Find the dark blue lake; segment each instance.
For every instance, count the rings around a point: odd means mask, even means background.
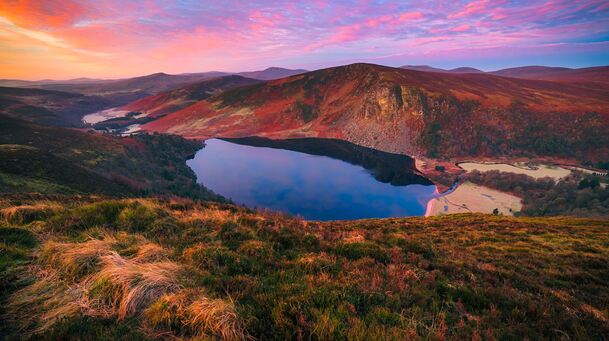
[[[253,138],[233,141],[214,139],[207,140],[205,147],[196,153],[195,157],[187,162],[197,175],[197,181],[217,193],[238,203],[251,207],[265,208],[286,212],[313,220],[330,220],[410,216],[424,215],[427,203],[435,194],[435,187],[427,179],[413,173],[414,164],[410,158],[353,145],[343,141],[331,140],[328,144],[319,139],[289,140],[284,150],[280,142]]]

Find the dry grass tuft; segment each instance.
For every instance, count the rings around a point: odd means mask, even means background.
[[[49,203],[39,203],[41,204],[15,206],[4,208],[0,210],[0,216],[10,224],[22,225],[39,220],[44,220],[60,210],[60,205]]]
[[[95,271],[99,266],[98,262],[101,256],[110,253],[112,249],[112,244],[116,241],[112,237],[107,236],[103,240],[93,239],[83,243],[59,243],[50,241],[44,244],[39,254],[39,260],[44,264],[54,269],[64,278],[72,280],[76,280]]]
[[[156,244],[151,243],[147,243],[140,246],[133,260],[137,262],[151,262],[167,260],[169,256],[168,251],[164,248]]]
[[[218,299],[210,299],[191,290],[185,290],[178,293],[169,294],[162,297],[146,310],[145,314],[149,321],[156,327],[166,327],[179,334],[199,337],[203,338],[213,336],[226,340],[241,340],[250,339],[241,320],[237,314],[233,303]]]
[[[196,219],[206,221],[212,221],[220,224],[228,222],[237,222],[238,218],[238,215],[234,213],[229,210],[224,210],[213,208],[210,208],[198,211],[193,211],[187,219]]]
[[[178,291],[181,287],[177,279],[180,266],[174,262],[164,261],[151,263],[141,262],[136,259],[126,259],[114,252],[100,258],[101,270],[89,279],[88,288],[94,288],[96,283],[108,283],[110,289],[105,292],[111,298],[105,297],[101,300],[94,297],[89,297],[91,303],[112,302],[110,307],[97,306],[106,312],[108,308],[121,319],[133,315],[165,294]],[[88,294],[92,294],[93,290],[88,290]]]
[[[32,267],[29,272],[34,274],[37,279],[34,283],[14,293],[6,307],[6,313],[9,319],[14,321],[26,334],[44,331],[63,318],[76,315],[80,312],[79,299],[79,289],[75,286],[68,286],[58,275],[55,271],[44,270],[37,267]]]
[[[203,335],[209,332],[214,335],[220,336],[222,339],[231,340],[239,340],[246,339],[246,335],[245,327],[237,314],[233,303],[218,299],[201,298],[190,305],[187,310],[189,317],[188,324],[192,329],[198,331],[198,335]]]

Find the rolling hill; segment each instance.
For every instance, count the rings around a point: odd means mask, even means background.
[[[609,113],[609,87],[594,82],[576,83],[509,78],[481,73],[467,73],[461,74],[425,72],[367,64],[353,64],[309,72],[304,74],[233,89],[193,104],[143,126],[145,130],[175,133],[189,138],[261,136],[274,138],[325,137],[344,139],[357,144],[387,151],[418,155],[425,153],[431,156],[504,155],[523,153],[535,153],[547,155],[561,155],[576,151],[581,158],[609,158],[609,149],[600,147],[608,139]]]
[[[58,127],[40,125],[0,115],[0,193],[84,194],[99,194],[109,196],[120,197],[139,194],[173,194],[204,198],[218,198],[196,183],[196,177],[184,161],[196,152],[203,145],[199,142],[185,140],[176,136],[156,135],[145,135],[129,137],[121,137]]]
[[[569,82],[589,83],[591,82],[609,84],[609,66],[581,68],[576,69],[559,67],[531,66],[526,67],[510,68],[497,71],[490,73],[499,76],[518,78],[541,80]]]
[[[591,83],[591,82],[609,84],[609,66],[590,67],[582,68],[550,67],[544,66],[528,66],[509,68],[489,72],[485,72],[471,67],[461,67],[453,69],[446,69],[438,68],[427,65],[406,65],[399,67],[404,69],[427,72],[450,73],[485,73],[493,75],[514,78],[567,82]]]
[[[240,86],[257,84],[262,81],[235,75],[229,75],[201,81],[184,86],[141,99],[124,106],[118,109],[133,112],[138,112],[153,117],[159,117],[164,115],[181,109],[197,102],[208,98],[225,90]]]
[[[460,67],[452,69],[445,69],[432,67],[428,65],[404,65],[399,68],[410,70],[429,72],[453,73],[485,73],[478,69],[470,67]]]
[[[78,127],[82,125],[81,119],[84,113],[98,111],[113,105],[114,102],[101,96],[91,96],[75,93],[61,91],[37,89],[8,87],[0,87],[0,113],[16,118],[25,120],[41,124],[72,127]]]

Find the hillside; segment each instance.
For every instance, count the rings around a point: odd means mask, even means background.
[[[236,74],[243,77],[256,79],[261,80],[271,80],[278,79],[300,74],[307,72],[307,70],[301,69],[288,69],[276,67],[270,67],[264,70],[256,71],[244,72],[240,72]]]
[[[101,96],[88,96],[76,93],[37,89],[16,88],[8,87],[0,87],[0,114],[2,114],[40,124],[45,124],[59,126],[77,127],[82,125],[81,120],[83,113],[92,112],[106,108],[115,104],[111,101]]]
[[[432,67],[428,65],[404,65],[399,68],[418,71],[431,72],[454,73],[485,73],[478,69],[470,67],[460,67],[452,69],[445,69]]]
[[[338,138],[372,148],[412,155],[426,154],[435,157],[524,154],[559,155],[576,155],[579,159],[593,160],[609,158],[609,149],[597,147],[609,145],[609,88],[595,83],[572,83],[517,79],[477,73],[456,74],[424,72],[386,67],[368,64],[354,64],[310,72],[304,74],[231,90],[196,103],[143,126],[146,130],[172,133],[191,138],[205,138],[213,136],[234,137],[257,135],[275,138],[320,137]]]
[[[195,176],[185,163],[186,159],[191,156],[202,146],[200,142],[188,141],[175,136],[157,135],[142,135],[124,138],[69,129],[37,125],[0,115],[0,192],[8,193],[87,194],[99,194],[119,197],[138,194],[169,194],[186,195],[197,198],[217,198],[197,184]]]
[[[609,84],[609,66],[581,68],[575,69],[559,67],[528,66],[526,67],[521,67],[505,69],[493,72],[491,74],[507,77],[541,80],[585,83],[594,82],[605,84]]]
[[[364,340],[438,339],[449,340],[478,339],[603,339],[609,332],[609,288],[607,282],[609,224],[605,221],[560,218],[550,219],[509,218],[479,215],[458,215],[449,217],[369,220],[321,223],[301,221],[274,214],[260,213],[229,205],[176,200],[133,199],[111,201],[85,197],[37,198],[3,196],[0,202],[1,298],[0,333],[8,338],[81,339],[183,339],[211,337],[238,339],[341,339]]]
[[[137,112],[153,117],[158,117],[173,112],[210,97],[225,90],[240,86],[251,85],[262,82],[255,79],[247,78],[240,76],[232,75],[228,76],[219,77],[194,83],[168,91],[162,92],[156,95],[147,97],[129,104],[120,108],[122,110]]]

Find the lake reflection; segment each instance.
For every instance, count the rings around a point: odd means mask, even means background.
[[[281,149],[264,147],[258,147],[234,143],[218,139],[206,140],[206,147],[197,152],[194,159],[186,161],[197,175],[198,182],[217,193],[247,206],[273,209],[303,216],[305,219],[328,220],[391,217],[423,215],[428,201],[435,196],[435,186],[417,184],[397,186],[378,181],[363,167],[328,157]],[[421,178],[420,183],[428,183],[427,179]]]

